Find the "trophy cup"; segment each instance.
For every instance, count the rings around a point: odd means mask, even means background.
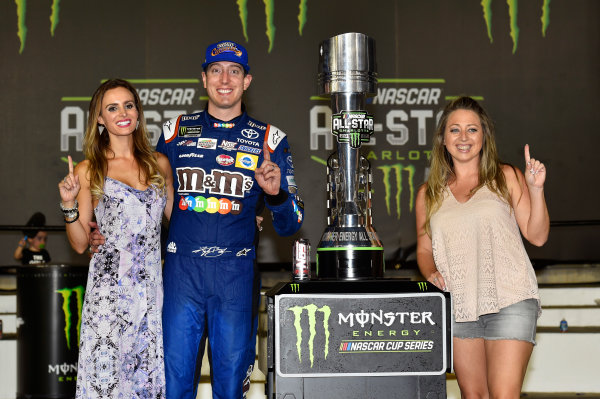
[[[317,248],[316,267],[316,278],[321,279],[357,280],[383,277],[384,265],[384,255],[383,246],[372,225],[371,208],[371,167],[369,161],[360,154],[361,143],[369,141],[374,129],[374,117],[366,112],[366,98],[376,94],[375,41],[362,33],[345,33],[323,41],[320,46],[318,85],[319,95],[330,95],[332,112],[332,134],[337,138],[337,151],[330,155],[327,162],[328,183],[327,188],[328,225]]]

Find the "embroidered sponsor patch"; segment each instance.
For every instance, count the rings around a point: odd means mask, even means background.
[[[201,114],[199,112],[198,114],[190,115],[183,115],[181,118],[182,123],[183,121],[196,120],[200,118]]]
[[[179,128],[178,133],[179,137],[200,137],[202,132],[202,125],[199,125],[195,126],[179,126]]]
[[[266,137],[267,143],[269,148],[272,153],[286,136],[286,134],[282,131],[273,125],[269,125],[267,130]]]
[[[198,138],[197,148],[204,149],[216,149],[217,145],[217,139],[209,138],[200,138],[199,140]]]
[[[222,140],[221,144],[219,145],[219,149],[220,148],[227,151],[233,151],[237,149],[237,142],[234,142],[226,140]]]
[[[252,129],[243,129],[241,132],[242,136],[243,136],[249,139],[256,139],[259,137],[259,133],[256,131]]]
[[[237,215],[241,213],[243,206],[241,201],[233,199],[210,197],[186,195],[187,196],[181,196],[179,203],[179,208],[183,211],[192,211],[200,213],[204,212],[212,214],[218,213],[224,215],[228,214]]]
[[[261,130],[266,130],[266,126],[262,125],[260,125],[252,121],[248,121],[247,124],[248,126]]]
[[[248,146],[246,145],[240,145],[238,149],[240,151],[242,151],[258,155],[262,152],[262,149]]]
[[[174,118],[165,122],[163,125],[163,133],[166,144],[167,143],[171,142],[176,136],[176,132],[175,131],[176,127],[178,124],[178,118]]]
[[[235,127],[235,124],[233,123],[215,122],[214,124],[213,122],[213,127],[216,128],[225,128],[229,129]]]
[[[178,146],[185,146],[196,147],[197,143],[195,140],[191,140],[187,139],[189,140],[183,140],[178,142],[177,145]]]
[[[192,251],[194,253],[198,253],[200,256],[205,257],[218,257],[226,253],[231,252],[226,248],[225,248],[214,246],[208,247],[210,246],[203,246],[205,247],[201,247],[196,250]]]
[[[286,181],[287,179],[288,186],[296,186],[295,180],[294,176],[286,176]]]
[[[251,154],[238,152],[236,158],[235,166],[241,168],[245,169],[254,170],[257,168],[258,159],[258,155],[253,155]]]
[[[212,194],[216,194],[243,198],[247,192],[251,190],[254,180],[251,176],[247,176],[240,172],[228,170],[213,169],[208,172],[201,168],[195,167],[178,167],[176,171],[177,180],[174,184],[178,193],[203,193],[208,192]]]
[[[235,161],[233,157],[225,154],[221,154],[216,157],[216,161],[219,165],[224,166],[228,166],[232,165]]]
[[[178,155],[178,158],[203,158],[204,156],[203,154],[193,153],[186,153]]]
[[[244,248],[240,250],[236,253],[236,255],[237,257],[246,256],[253,250],[250,248]]]

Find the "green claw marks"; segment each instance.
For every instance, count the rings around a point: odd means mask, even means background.
[[[20,40],[20,44],[19,55],[23,52],[25,45],[26,38],[27,32],[27,28],[25,23],[26,9],[26,0],[14,0],[17,7],[17,35]]]
[[[550,0],[544,0],[542,7],[542,15],[541,19],[542,25],[542,36],[545,37],[547,29],[550,23]]]
[[[51,28],[50,27],[51,36],[54,37],[54,33],[59,21],[60,1],[61,0],[53,0],[51,8],[52,12],[50,16]]]
[[[510,21],[510,33],[513,43],[512,53],[515,54],[517,50],[519,37],[519,29],[517,21],[518,17],[518,0],[507,0],[508,9]],[[481,4],[483,11],[483,17],[486,24],[488,38],[490,39],[490,43],[493,43],[493,39],[491,30],[492,22],[492,12],[491,5],[493,0],[481,0]],[[551,0],[543,0],[541,21],[542,23],[542,36],[546,37],[546,32],[550,22],[550,4]]]
[[[27,33],[26,18],[27,0],[15,0],[17,11],[17,36],[19,37],[20,43],[19,54],[23,53],[25,46]],[[60,0],[53,0],[51,5],[50,26],[50,33],[53,38],[54,34],[59,22]]]
[[[265,15],[266,35],[269,41],[268,53],[272,51],[274,45],[276,28],[274,21],[275,9],[275,0],[263,0],[265,7]],[[248,22],[248,17],[247,0],[237,0],[237,3],[239,11],[239,15],[242,26],[244,37],[247,41],[249,40],[247,32]],[[307,21],[307,6],[308,0],[300,0],[298,19],[299,25],[298,27],[299,35],[302,35],[304,27]]]

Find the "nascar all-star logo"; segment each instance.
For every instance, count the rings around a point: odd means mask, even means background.
[[[342,111],[341,113],[332,115],[332,133],[337,139],[338,143],[349,143],[352,148],[359,148],[363,142],[369,142],[370,138],[374,131],[374,121],[372,116],[363,111]]]

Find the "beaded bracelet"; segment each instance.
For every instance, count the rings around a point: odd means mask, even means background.
[[[62,202],[62,200],[59,204],[60,208],[65,214],[71,212],[77,211],[78,209],[78,203],[77,199],[75,199],[74,206],[71,208],[65,208]]]
[[[71,219],[77,216],[79,212],[78,212],[77,208],[76,210],[67,212],[64,212],[63,215],[65,219]]]
[[[69,213],[68,216],[65,212],[65,223],[69,224],[74,222],[78,220],[79,216],[79,212],[77,209],[74,214]],[[71,220],[67,220],[67,216],[69,218],[73,217],[73,216],[75,217]]]

